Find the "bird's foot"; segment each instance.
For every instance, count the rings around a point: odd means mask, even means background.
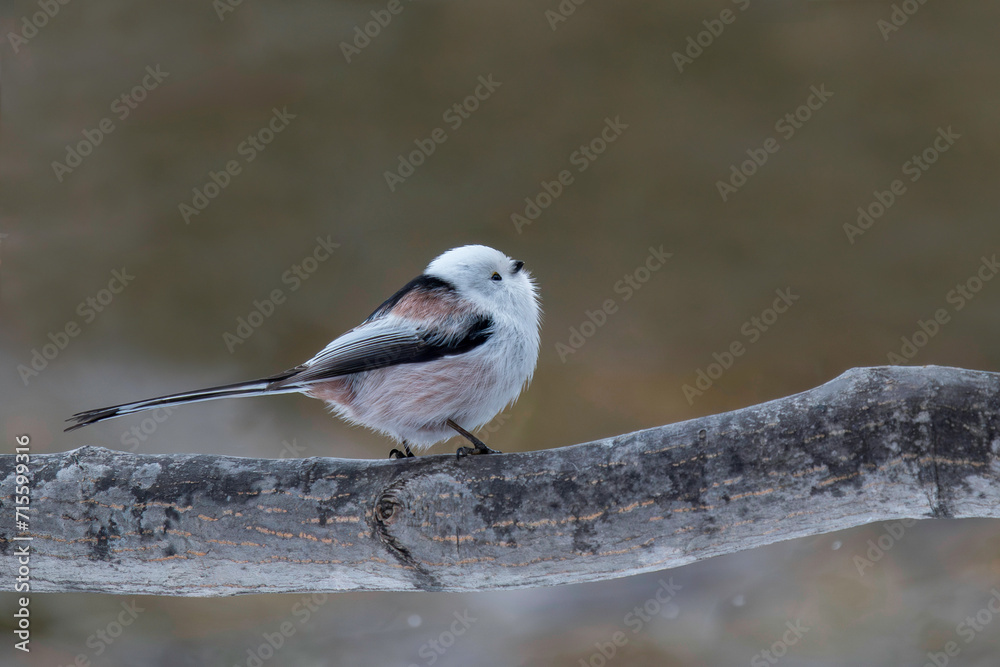
[[[390,451],[389,455],[389,459],[396,459],[413,458],[416,456],[411,452],[404,453],[399,450],[394,448]]]
[[[472,448],[463,446],[457,449],[456,454],[456,458],[460,458],[467,455],[476,455],[496,453],[503,453],[498,450],[494,450],[490,448],[482,441],[452,420],[448,419],[445,423],[474,445]]]
[[[456,451],[456,458],[461,458],[467,455],[499,454],[503,452],[490,448],[480,441],[478,441],[475,447],[466,447],[468,446],[459,447]]]
[[[460,447],[455,450],[455,458],[459,459],[465,456],[470,456],[474,454],[504,454],[498,449],[491,449],[485,445],[481,447]]]
[[[415,457],[406,441],[402,442],[405,453],[404,452],[394,448],[390,451],[389,455],[389,459],[396,459],[411,458]]]

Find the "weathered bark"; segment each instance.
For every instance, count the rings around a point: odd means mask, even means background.
[[[813,390],[744,409],[560,449],[462,458],[444,455],[396,461],[321,458],[274,460],[198,455],[134,455],[95,447],[32,457],[31,564],[32,590],[208,596],[269,592],[360,590],[486,590],[593,581],[677,566],[709,557],[892,518],[1000,517],[1000,417],[997,410],[1000,374],[932,366],[855,369]],[[16,566],[13,518],[14,460],[0,456],[2,514],[0,548],[5,566],[0,588],[12,590]]]

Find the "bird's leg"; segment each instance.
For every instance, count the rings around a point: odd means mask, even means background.
[[[466,455],[474,455],[496,453],[502,453],[497,450],[491,449],[482,441],[450,419],[445,423],[452,428],[468,440],[475,446],[474,448],[464,447],[457,448],[456,455],[459,458]]]
[[[405,440],[402,442],[405,454],[399,450],[394,448],[390,451],[389,456],[390,459],[410,458],[415,456],[410,449],[408,444]]]

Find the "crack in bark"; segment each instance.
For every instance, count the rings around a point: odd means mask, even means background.
[[[428,591],[441,590],[441,585],[422,563],[412,556],[409,549],[390,531],[391,526],[399,519],[399,514],[408,509],[400,497],[406,484],[415,477],[401,477],[384,489],[375,499],[372,514],[372,526],[374,533],[385,547],[389,554],[413,574],[414,589]]]

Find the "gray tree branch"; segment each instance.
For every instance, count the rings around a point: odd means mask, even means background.
[[[1000,517],[1000,417],[998,411],[999,374],[933,366],[854,369],[810,391],[735,411],[559,449],[455,459],[451,454],[397,461],[321,458],[274,460],[198,455],[137,455],[92,447],[31,457],[31,574],[33,591],[212,596],[270,592],[365,590],[489,590],[594,581],[671,567],[794,538],[822,534],[876,521],[905,518]],[[1,552],[10,572],[16,571],[13,512],[14,456],[0,456]],[[0,579],[0,589],[13,590],[14,575]]]

